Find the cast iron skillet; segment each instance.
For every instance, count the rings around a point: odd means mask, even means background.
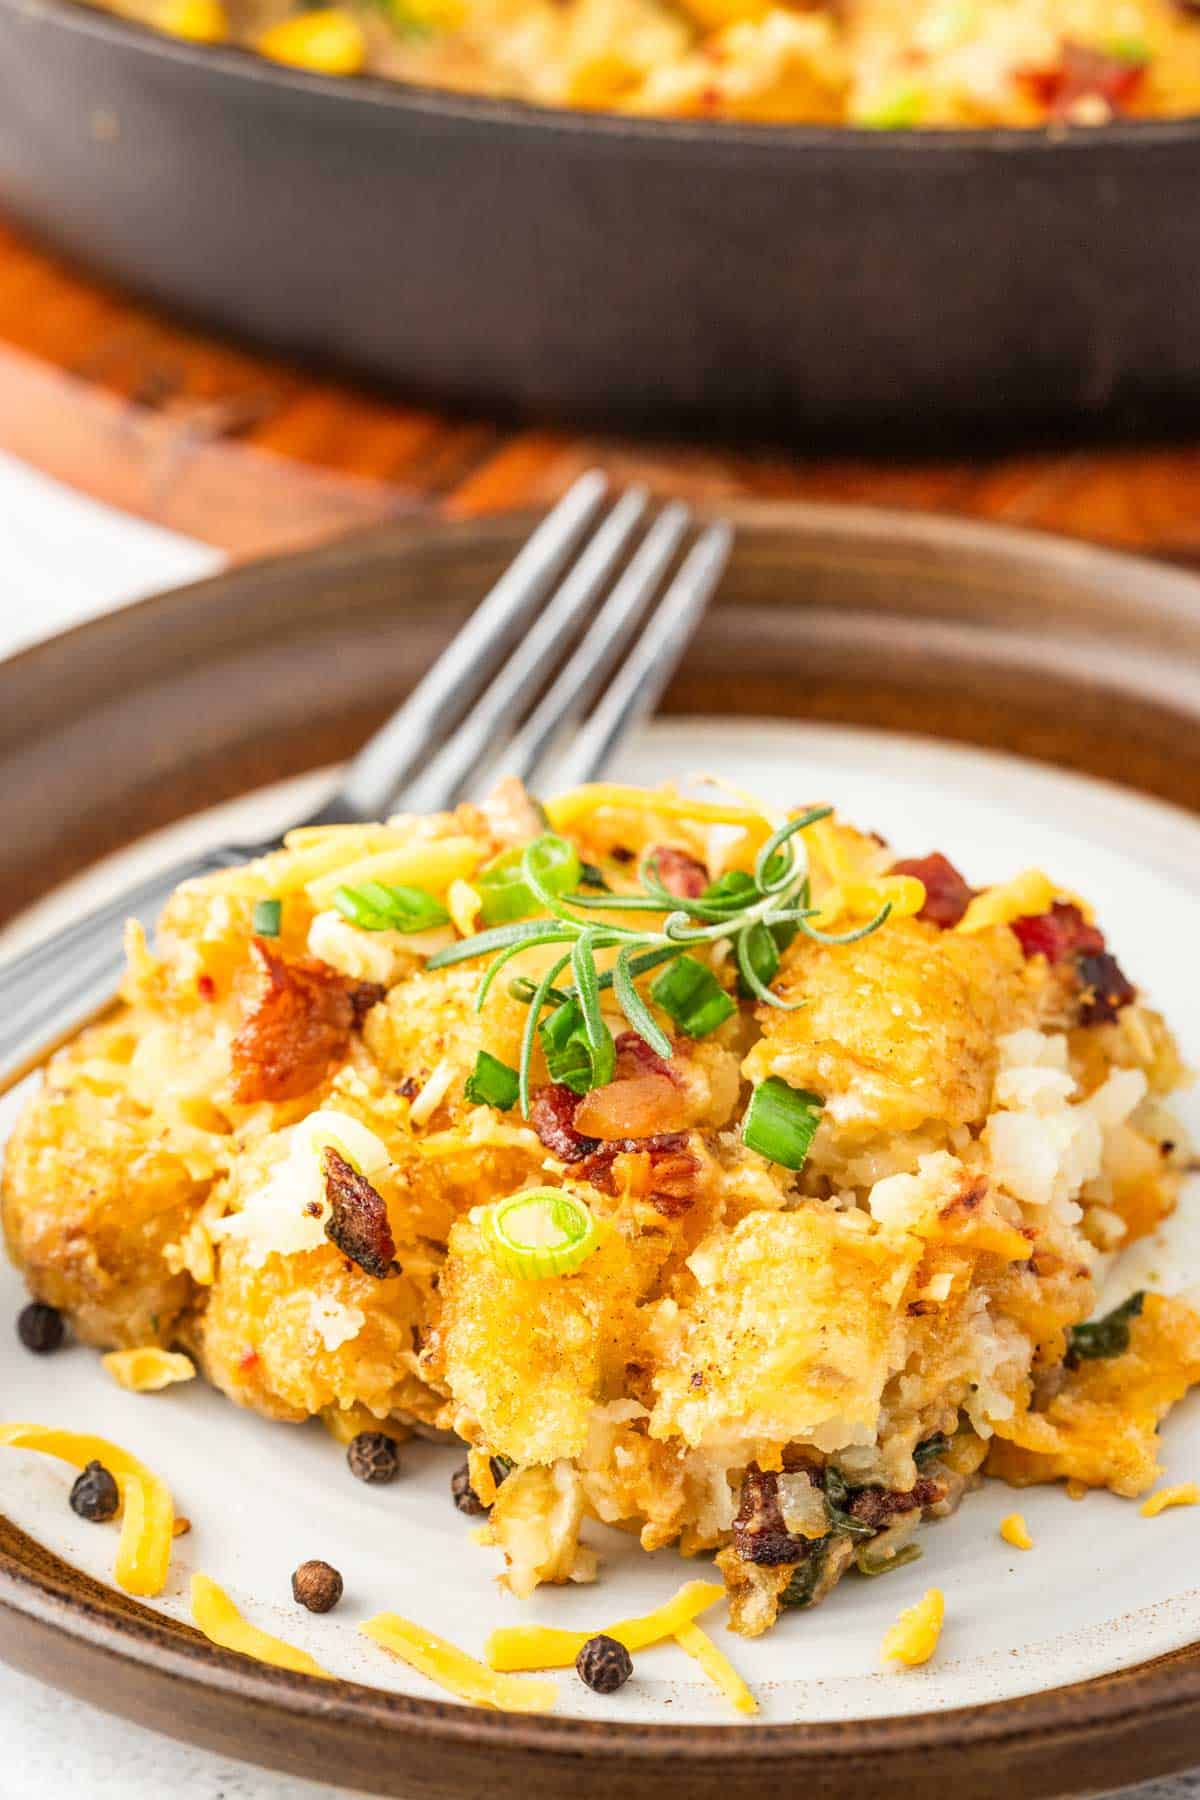
[[[70,1568],[0,1516],[0,1656],[65,1689],[173,1735],[304,1774],[411,1800],[513,1793],[542,1800],[730,1800],[801,1794],[808,1800],[923,1800],[940,1791],[989,1800],[1094,1792],[1195,1764],[1200,1723],[1200,1657],[1194,1649],[1101,1680],[996,1705],[861,1722],[751,1726],[641,1726],[504,1715],[287,1674],[214,1649],[194,1633]],[[753,506],[731,509],[738,541],[719,595],[668,693],[668,705],[695,713],[848,722],[988,745],[1104,776],[1200,813],[1200,582],[1168,568],[1028,533],[858,509]],[[398,524],[297,557],[261,562],[101,619],[0,664],[0,919],[125,840],[210,803],[345,756],[397,701],[507,562],[531,523],[506,517],[477,524]]]
[[[236,51],[182,44],[65,0],[0,0],[0,206],[91,267],[195,318],[304,358],[381,376],[412,397],[605,427],[724,431],[807,444],[816,437],[925,444],[933,435],[1164,426],[1193,414],[1200,393],[1200,120],[1127,122],[1053,137],[1039,131],[893,132],[633,120],[462,98],[374,81],[336,81],[289,71]]]

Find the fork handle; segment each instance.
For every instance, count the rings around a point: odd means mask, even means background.
[[[172,865],[17,956],[0,968],[0,1094],[7,1091],[52,1051],[114,999],[124,964],[124,925],[127,918],[136,916],[150,930],[174,888],[182,881],[241,859],[241,852],[219,851]]]

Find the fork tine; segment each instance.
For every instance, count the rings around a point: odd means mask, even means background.
[[[584,549],[551,602],[468,715],[429,766],[403,794],[405,807],[419,813],[451,806],[462,795],[474,770],[519,712],[615,569],[649,501],[645,489],[637,488],[624,495]]]
[[[671,677],[727,565],[732,545],[732,531],[720,522],[708,528],[697,541],[589,720],[579,733],[564,761],[556,767],[556,782],[566,789],[592,780],[600,774],[621,742],[654,708]]]
[[[598,691],[633,628],[638,615],[657,588],[678,549],[690,520],[690,510],[678,501],[665,508],[647,534],[581,642],[500,761],[504,771],[527,780],[561,729],[579,715]]]
[[[68,926],[62,927],[40,942],[0,963],[0,995],[7,1015],[9,1004],[9,973],[30,984],[53,973],[59,964],[104,930],[120,934],[127,919],[136,914],[148,925],[155,923],[159,910],[179,884],[235,859],[218,853],[195,855],[147,877],[122,892],[116,899],[94,908]]]
[[[431,748],[457,723],[520,626],[549,592],[597,512],[607,488],[607,478],[597,470],[581,476],[532,535],[462,629],[401,706],[356,755],[331,801],[309,823],[327,823],[384,817],[393,798],[427,758]]]

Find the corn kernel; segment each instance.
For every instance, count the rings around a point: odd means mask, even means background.
[[[257,48],[265,57],[292,66],[329,75],[353,75],[361,72],[366,62],[366,40],[361,27],[349,13],[336,7],[300,14],[268,29],[258,39]]]
[[[178,38],[201,43],[214,43],[223,41],[229,37],[229,22],[222,0],[164,0],[156,15],[156,22],[159,29]]]

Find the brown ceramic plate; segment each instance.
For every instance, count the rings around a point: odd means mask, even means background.
[[[1090,1682],[969,1708],[829,1723],[672,1726],[504,1716],[344,1683],[316,1684],[215,1651],[194,1633],[83,1576],[0,1517],[0,1655],[87,1700],[201,1745],[410,1800],[497,1790],[648,1800],[668,1777],[684,1800],[757,1800],[767,1783],[834,1797],[884,1790],[902,1800],[949,1782],[974,1795],[1047,1795],[1107,1788],[1193,1763],[1200,1719],[1200,1660],[1189,1649]],[[944,521],[831,508],[740,508],[738,550],[719,602],[669,694],[671,711],[876,727],[983,745],[1105,778],[1200,814],[1200,583],[1170,570],[1057,541]],[[118,844],[199,807],[343,756],[398,697],[511,553],[529,521],[399,527],[297,558],[256,565],[86,626],[0,666],[0,915],[6,916]]]

